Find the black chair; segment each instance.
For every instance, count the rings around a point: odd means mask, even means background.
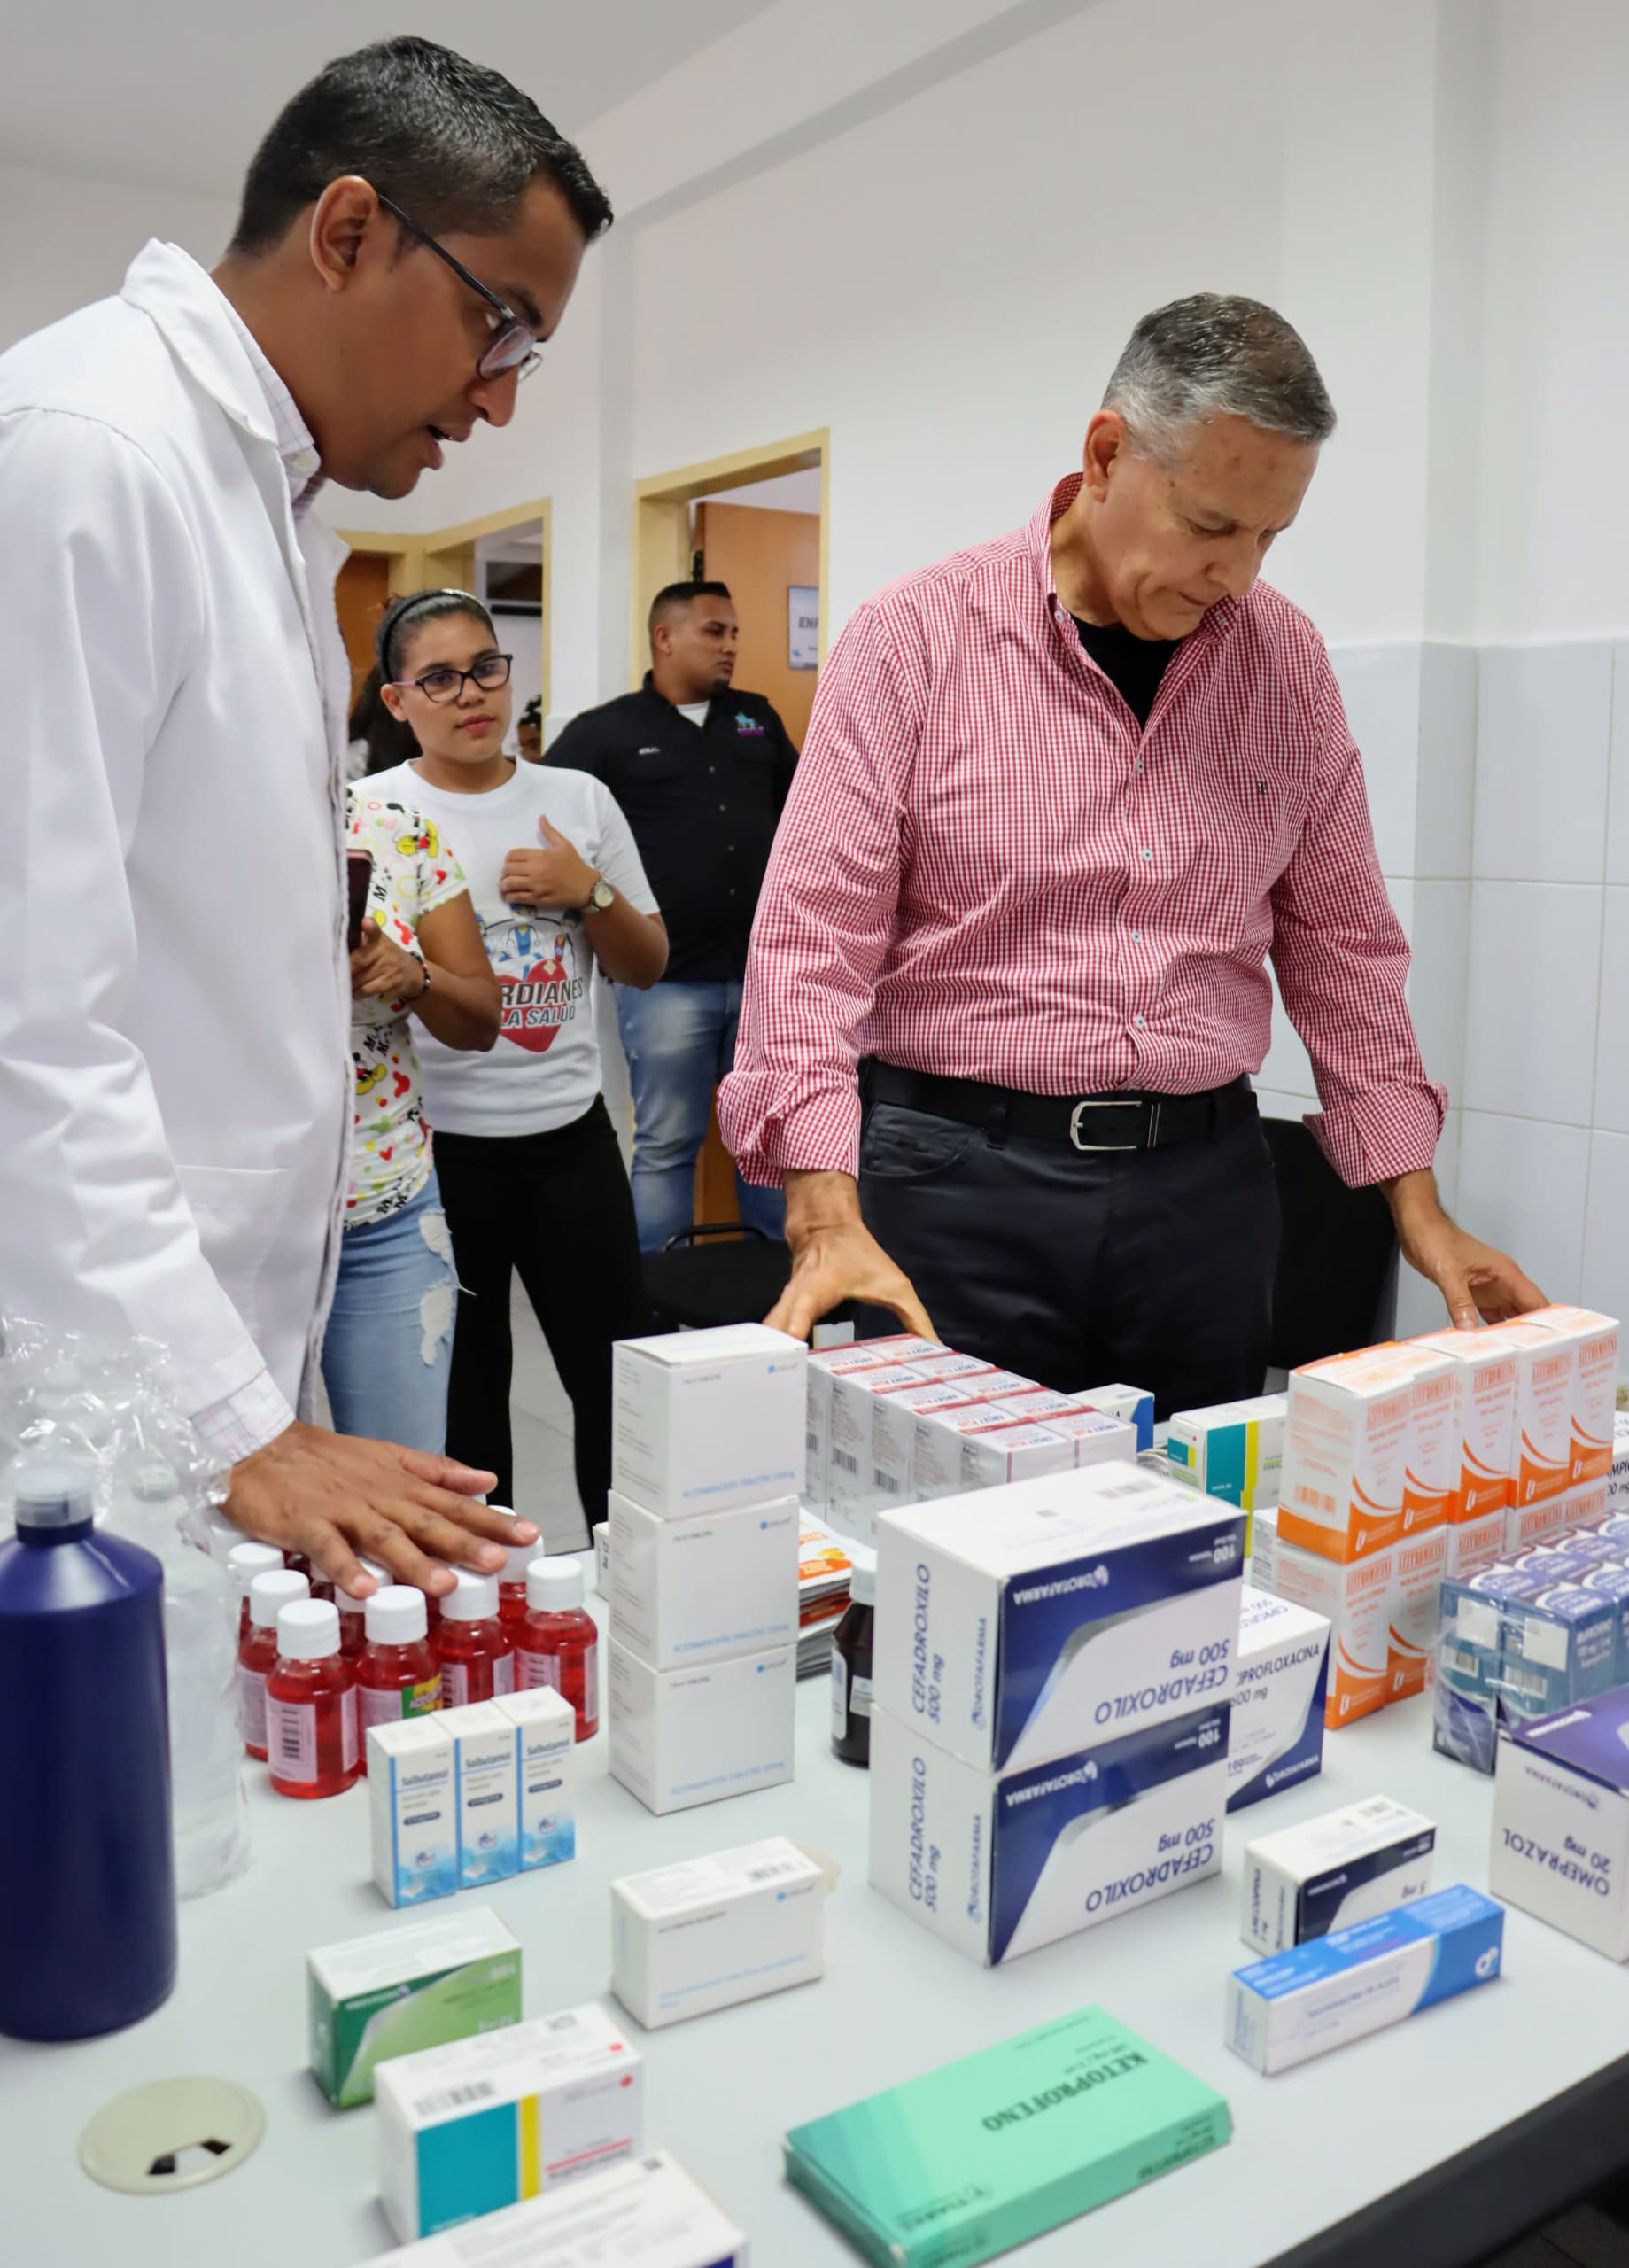
[[[1371,1345],[1390,1338],[1394,1331],[1399,1254],[1391,1210],[1378,1188],[1348,1189],[1329,1163],[1315,1138],[1300,1122],[1266,1118],[1261,1122],[1276,1177],[1283,1228],[1274,1294],[1269,1364],[1285,1371],[1322,1357]]]
[[[787,1244],[737,1222],[694,1224],[668,1239],[660,1251],[645,1254],[643,1270],[647,1295],[655,1317],[653,1329],[667,1332],[761,1320],[776,1304],[789,1278],[790,1260]]]

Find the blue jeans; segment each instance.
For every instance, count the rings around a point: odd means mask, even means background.
[[[438,1454],[445,1450],[447,1392],[451,1364],[456,1284],[450,1241],[434,1173],[424,1188],[403,1210],[344,1231],[338,1271],[321,1363],[337,1433],[368,1436]]]
[[[706,1136],[714,1089],[733,1065],[741,992],[740,982],[690,982],[663,981],[645,991],[618,984],[616,998],[622,1039],[628,1063],[634,1115],[634,1151],[631,1179],[641,1250],[655,1250],[694,1222],[694,1166]],[[741,1221],[777,1239],[784,1236],[784,1200],[781,1191],[748,1184],[737,1176]]]

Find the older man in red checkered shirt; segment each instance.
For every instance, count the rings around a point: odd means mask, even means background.
[[[1161,1413],[1257,1392],[1265,1363],[1279,1216],[1251,1084],[1270,1038],[1269,952],[1286,1008],[1311,1053],[1322,1105],[1314,1130],[1346,1181],[1384,1187],[1408,1261],[1440,1287],[1455,1322],[1504,1317],[1540,1301],[1517,1264],[1458,1228],[1439,1204],[1431,1167],[1447,1099],[1423,1067],[1404,995],[1409,951],[1382,885],[1357,751],[1323,639],[1300,610],[1258,578],[1268,548],[1297,517],[1335,415],[1310,352],[1285,320],[1254,300],[1199,294],[1140,322],[1087,429],[1082,471],[1060,481],[1025,527],[910,576],[859,607],[830,656],[759,905],[734,1070],[720,1092],[725,1138],[749,1178],[785,1182],[794,1274],[771,1320],[800,1335],[844,1297],[888,1306],[907,1324],[1065,1389],[1117,1376],[1151,1386]]]

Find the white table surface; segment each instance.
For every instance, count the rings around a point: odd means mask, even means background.
[[[491,1904],[523,1943],[525,2015],[535,2017],[609,1993],[609,1880],[658,1863],[784,1831],[839,1860],[844,1875],[827,1907],[827,1975],[818,1983],[648,2035],[628,2027],[648,2056],[648,2145],[672,2149],[749,2233],[757,2268],[815,2268],[858,2257],[782,2177],[780,2139],[786,2128],[1081,2005],[1097,2001],[1222,2092],[1234,2114],[1230,2145],[1101,2210],[1089,2233],[1124,2260],[1191,2259],[1207,2268],[1254,2268],[1539,2105],[1629,2050],[1629,1973],[1515,1910],[1508,1915],[1503,1978],[1285,2076],[1262,2079],[1222,2047],[1223,1980],[1250,1955],[1237,1934],[1241,1861],[1246,1840],[1366,1794],[1386,1792],[1439,1822],[1436,1884],[1485,1884],[1492,1783],[1430,1752],[1427,1704],[1416,1699],[1327,1738],[1323,1775],[1228,1821],[1223,1874],[995,1970],[975,1969],[866,1884],[866,1775],[831,1756],[827,1682],[807,1679],[798,1694],[798,1777],[792,1785],[655,1819],[608,1776],[605,1733],[578,1750],[578,1858],[460,1899]],[[170,2002],[137,2027],[99,2041],[46,2048],[0,2041],[0,2260],[19,2268],[354,2268],[392,2244],[377,2197],[372,2109],[330,2110],[306,2069],[306,1951],[396,1922],[370,1884],[367,1789],[308,1805],[278,1798],[251,1765],[254,1862],[229,1890],[182,1907],[180,1979]],[[167,2199],[124,2198],[95,2186],[76,2163],[81,2129],[111,2095],[149,2078],[196,2073],[230,2077],[259,2094],[268,2124],[255,2155],[217,2183]],[[1027,2268],[1059,2268],[1082,2259],[1082,2228],[1069,2224],[1022,2254]]]

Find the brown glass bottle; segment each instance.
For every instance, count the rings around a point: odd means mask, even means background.
[[[851,1563],[850,1602],[834,1635],[832,1661],[833,1748],[839,1759],[868,1768],[871,1711],[875,1585],[875,1554],[864,1546],[849,1546]]]

